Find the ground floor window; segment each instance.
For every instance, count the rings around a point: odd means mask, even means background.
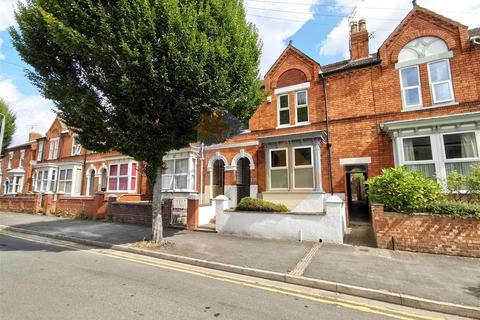
[[[57,169],[53,168],[48,168],[50,169],[42,169],[36,170],[35,179],[34,177],[33,185],[34,191],[39,192],[46,192],[55,191],[56,183],[56,179]]]
[[[73,177],[73,169],[61,169],[59,174],[58,191],[58,192],[65,193],[72,193]]]
[[[177,192],[187,192],[195,190],[195,179],[196,163],[196,159],[192,157],[184,158],[168,159],[164,160],[165,166],[162,176],[162,188],[164,191]]]
[[[127,192],[132,191],[136,191],[137,169],[137,162],[128,162],[126,163],[120,163],[110,164],[109,168],[108,187],[108,191],[119,192],[123,191]]]
[[[309,190],[314,189],[315,183],[314,149],[313,146],[292,146],[294,147],[277,148],[268,150],[269,156],[269,182],[269,189],[274,190],[283,190],[296,189],[300,190],[304,189]]]
[[[479,131],[467,131],[465,132],[443,133],[438,133],[422,136],[407,137],[399,138],[398,143],[400,143],[400,151],[399,164],[408,167],[413,170],[422,172],[432,178],[436,178],[440,180],[445,180],[448,175],[455,171],[461,174],[468,175],[473,164],[480,164],[479,149]]]
[[[12,177],[11,177],[8,189],[8,193],[20,193],[22,192],[23,184],[23,176],[16,175]]]

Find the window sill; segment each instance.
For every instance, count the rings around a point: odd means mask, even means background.
[[[417,107],[407,108],[402,109],[402,112],[407,112],[414,111],[425,110],[429,109],[436,108],[451,106],[459,105],[459,102],[451,101],[449,102],[439,103],[428,106],[421,106]]]
[[[309,122],[301,122],[303,123],[299,123],[292,125],[284,125],[278,126],[274,129],[278,129],[291,128],[304,126],[311,125],[311,123]]]

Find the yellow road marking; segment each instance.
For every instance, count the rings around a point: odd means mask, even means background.
[[[44,238],[39,239],[33,236],[20,235],[0,230],[0,233],[15,238],[77,250],[84,252],[132,262],[159,268],[180,272],[211,279],[249,287],[271,292],[300,298],[321,303],[340,306],[346,308],[356,310],[361,312],[378,314],[397,319],[408,320],[441,320],[441,318],[420,315],[402,311],[362,303],[345,299],[324,297],[311,293],[307,293],[292,289],[285,288],[231,276],[216,274],[214,272],[202,271],[187,266],[183,267],[178,265],[182,263],[173,263],[161,259],[142,256],[137,254],[106,249],[92,249],[87,246],[67,243],[62,240],[58,240],[48,239],[49,241]]]

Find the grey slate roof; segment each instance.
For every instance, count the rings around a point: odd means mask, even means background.
[[[372,53],[369,57],[352,61],[350,60],[345,60],[338,62],[321,66],[321,70],[323,74],[326,74],[338,72],[359,68],[375,64],[380,63],[380,59],[377,53]]]
[[[480,36],[480,27],[476,27],[478,28],[475,28],[468,30],[469,36],[471,38],[475,36]]]

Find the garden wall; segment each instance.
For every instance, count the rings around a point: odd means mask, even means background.
[[[466,218],[443,216],[435,216],[424,214],[409,215],[396,213],[384,212],[383,205],[373,204],[372,211],[373,226],[378,247],[398,250],[444,254],[475,257],[480,257],[480,219],[476,218]]]
[[[32,194],[31,196],[0,196],[0,210],[4,210],[16,212],[22,212],[35,213],[35,198]]]

